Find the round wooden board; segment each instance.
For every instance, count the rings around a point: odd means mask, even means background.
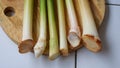
[[[0,25],[1,25],[3,29],[6,33],[15,43],[19,44],[21,40],[22,36],[22,28],[23,12],[23,5],[24,7],[23,1],[25,0],[0,0]],[[90,0],[90,3],[93,13],[97,26],[99,25],[100,26],[103,20],[105,11],[105,0]],[[38,25],[39,19],[39,3],[38,5],[39,1],[38,3],[39,0],[35,0],[34,13],[34,19],[33,24],[34,22],[34,27],[39,26]],[[9,17],[5,15],[5,12],[8,11],[12,11],[10,10],[14,10],[15,14],[13,16]],[[35,40],[36,39],[38,35],[37,34],[37,28],[34,28],[33,31],[33,35]],[[8,9],[6,10],[5,9],[8,7]],[[11,6],[12,8],[12,9],[10,8]]]

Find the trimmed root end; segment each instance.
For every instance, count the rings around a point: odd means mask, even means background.
[[[68,50],[69,49],[61,49],[60,51],[63,56],[68,56],[69,55]]]
[[[18,49],[19,47],[19,52],[22,53],[26,53],[32,51],[34,46],[34,41],[30,39],[26,40],[25,40],[20,43]]]
[[[60,54],[58,53],[53,54],[49,55],[49,59],[52,60],[56,59]]]
[[[45,50],[46,46],[46,41],[41,41],[43,42],[37,42],[34,48],[34,53],[36,58],[37,58],[42,55]]]
[[[34,53],[36,58],[38,58],[43,54],[43,50],[41,48],[37,48],[35,49],[34,47]]]
[[[83,47],[83,45],[81,43],[80,45],[76,47],[72,47],[71,45],[70,49],[73,51],[75,51]]]
[[[70,43],[72,48],[74,48],[79,47],[81,39],[79,37],[76,33],[71,32],[70,34],[69,32],[68,39],[69,43]]]
[[[91,35],[84,35],[82,38],[85,46],[87,49],[93,52],[98,52],[102,49],[101,42],[99,39]]]

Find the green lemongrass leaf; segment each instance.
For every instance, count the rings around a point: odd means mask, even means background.
[[[68,46],[67,42],[66,29],[66,25],[65,27],[66,23],[65,18],[65,13],[64,0],[57,0],[58,14],[59,28],[59,37],[60,41],[59,39],[60,43],[60,50],[63,55],[63,56],[67,56],[68,54]]]
[[[58,40],[58,36],[56,23],[57,23],[55,19],[55,15],[54,4],[54,0],[47,0],[48,16],[49,25],[49,29],[50,38],[49,45],[50,43],[49,49],[50,47],[49,52],[49,59],[52,60],[59,56],[59,51]]]
[[[39,37],[37,42],[34,48],[35,56],[38,57],[42,55],[45,50],[47,42],[46,43],[47,39],[47,20],[46,11],[46,7],[47,3],[46,5],[46,0],[40,0],[40,27],[39,31],[40,29],[39,33]]]

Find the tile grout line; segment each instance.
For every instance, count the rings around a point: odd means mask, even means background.
[[[75,68],[77,68],[77,51],[75,51]]]
[[[116,4],[108,3],[104,3],[107,5],[118,6],[120,6],[120,4]]]

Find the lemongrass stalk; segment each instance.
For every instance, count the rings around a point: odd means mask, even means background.
[[[49,49],[49,59],[52,60],[58,57],[59,55],[59,51],[58,40],[58,36],[56,23],[57,23],[55,20],[54,6],[54,2],[53,4],[54,0],[47,0],[48,14],[49,28],[49,33],[50,35],[49,46],[50,44]]]
[[[97,52],[101,50],[101,41],[98,34],[94,19],[90,8],[89,1],[87,0],[77,0],[79,4],[81,14],[81,18],[83,27],[83,32],[82,37],[85,47],[94,52]]]
[[[46,10],[46,0],[40,0],[40,26],[39,31],[40,29],[39,33],[39,37],[37,42],[34,48],[35,57],[38,57],[42,55],[45,50],[47,42],[46,43],[47,39],[47,23]]]
[[[22,41],[19,46],[19,52],[21,53],[25,53],[31,51],[34,45],[32,34],[32,24],[33,14],[33,10],[34,0],[24,0],[24,12],[23,25],[23,30],[22,37]]]
[[[80,27],[79,27],[76,15],[74,6],[72,0],[65,0],[66,5],[67,9],[68,16],[69,22],[68,22],[70,30],[69,29],[68,40],[71,45],[71,46],[73,49],[81,46],[80,44],[81,40],[81,34]]]
[[[68,54],[68,48],[67,39],[66,32],[66,28],[65,23],[66,25],[65,18],[65,12],[64,8],[65,10],[64,5],[64,1],[62,0],[57,0],[58,13],[59,27],[59,37],[60,41],[59,39],[60,43],[60,50],[63,56],[67,56]]]

